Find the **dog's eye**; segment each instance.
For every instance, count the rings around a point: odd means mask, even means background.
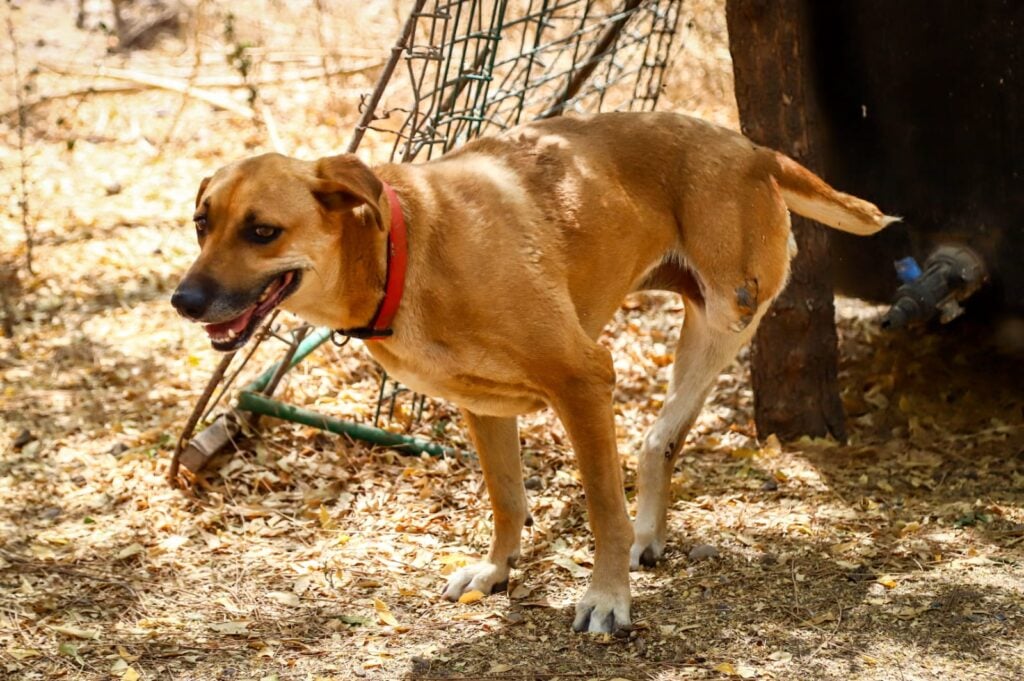
[[[201,235],[205,233],[207,226],[207,217],[204,215],[196,215],[193,219],[197,233]]]
[[[280,228],[263,224],[253,226],[246,231],[246,237],[252,242],[263,244],[269,243],[278,237],[283,230]]]

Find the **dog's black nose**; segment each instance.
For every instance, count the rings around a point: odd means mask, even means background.
[[[179,313],[188,318],[194,320],[200,319],[209,306],[212,299],[208,292],[207,288],[199,284],[186,280],[180,284],[171,297],[171,303]]]

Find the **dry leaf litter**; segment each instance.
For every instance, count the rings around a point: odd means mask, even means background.
[[[342,147],[409,3],[376,1],[355,3],[200,2],[181,36],[162,35],[151,50],[111,51],[106,3],[86,2],[86,30],[74,28],[76,3],[55,0],[10,10],[28,99],[71,93],[32,106],[25,133],[30,223],[35,227],[34,274],[22,273],[16,334],[0,341],[0,677],[15,679],[655,679],[1015,679],[1024,677],[1024,444],[1020,364],[992,353],[973,333],[881,335],[875,326],[878,308],[840,300],[841,376],[851,442],[755,440],[746,353],[718,382],[674,477],[668,559],[655,570],[633,575],[635,629],[624,637],[573,635],[570,612],[591,571],[592,541],[583,509],[581,487],[563,429],[548,412],[522,418],[523,457],[534,526],[524,531],[524,556],[506,595],[467,594],[453,605],[438,598],[445,575],[486,553],[491,514],[477,465],[471,458],[408,457],[288,423],[270,422],[235,454],[216,459],[189,495],[169,488],[163,477],[173,442],[217,360],[200,329],[175,317],[166,299],[196,251],[188,224],[197,180],[228,160],[280,146],[304,158],[335,153]],[[614,352],[619,379],[614,411],[631,504],[638,445],[661,405],[682,313],[678,298],[651,294],[630,297],[602,340]],[[722,0],[687,2],[685,38],[662,105],[736,126]],[[373,416],[379,371],[355,343],[319,352],[287,378],[280,394],[288,401],[364,422]],[[139,85],[133,92],[88,93],[88,89],[139,84],[97,75],[118,70],[187,80],[238,78],[227,59],[244,41],[260,116],[255,121],[181,93]],[[0,120],[4,201],[0,242],[5,255],[22,260],[17,115]],[[389,427],[466,449],[457,410],[432,400],[419,423],[402,397]],[[15,110],[13,59],[4,51],[2,110]],[[251,102],[247,88],[205,88],[243,108]],[[252,363],[261,366],[281,352],[268,342]],[[311,68],[359,72],[305,79]],[[223,28],[233,12],[233,40]]]

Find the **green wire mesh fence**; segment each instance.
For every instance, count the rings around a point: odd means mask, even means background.
[[[682,0],[415,0],[374,89],[361,101],[361,117],[346,151],[355,152],[368,133],[389,144],[391,161],[425,161],[478,136],[506,129],[521,122],[565,114],[617,110],[654,110],[661,92],[664,75],[676,46]],[[397,398],[409,392],[382,373],[373,426],[349,422],[271,399],[285,373],[330,338],[330,331],[302,325],[283,331],[275,313],[239,359],[234,352],[223,357],[181,433],[168,475],[177,484],[180,464],[195,472],[242,431],[244,425],[255,426],[261,415],[271,415],[391,447],[437,455],[447,451],[439,445],[378,428],[383,414],[393,415]],[[234,407],[214,419],[214,413],[239,379],[258,346],[272,338],[283,342],[282,358],[241,389]],[[425,397],[413,395],[413,412],[422,415]],[[198,423],[210,424],[193,437]]]

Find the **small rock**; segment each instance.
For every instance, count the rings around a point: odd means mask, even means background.
[[[854,582],[862,582],[873,581],[879,576],[869,568],[865,566],[860,566],[847,573],[847,579]]]
[[[35,439],[31,432],[27,429],[23,429],[15,438],[13,442],[13,446],[15,450],[19,450],[27,444]]]
[[[41,448],[41,444],[39,440],[32,440],[23,446],[21,450],[22,454],[28,457],[32,457],[36,456],[39,452]]]
[[[121,442],[118,442],[108,450],[108,454],[117,457],[126,452],[129,448],[127,445]]]
[[[359,667],[357,667],[352,670],[353,676],[360,678],[365,678],[367,674],[365,670]]]
[[[39,513],[40,518],[51,520],[56,518],[63,513],[63,508],[55,506],[51,506],[44,509]]]
[[[112,182],[107,184],[104,188],[108,197],[114,195],[121,193],[123,186],[118,182]]]
[[[422,674],[430,671],[431,664],[430,660],[419,656],[413,656],[411,659],[413,673]]]
[[[688,554],[688,559],[695,562],[711,558],[716,558],[719,554],[718,550],[713,546],[705,544],[698,544],[693,547]]]
[[[776,565],[778,562],[778,556],[775,554],[770,552],[766,552],[761,555],[759,559],[761,564],[766,567],[770,567]]]
[[[543,487],[543,483],[541,479],[537,476],[531,476],[524,481],[524,487],[528,490],[539,490]]]
[[[773,478],[768,478],[761,486],[761,491],[774,491],[778,490],[778,482]]]
[[[525,617],[523,613],[518,611],[512,611],[505,615],[505,620],[510,624],[520,624],[525,621]]]

